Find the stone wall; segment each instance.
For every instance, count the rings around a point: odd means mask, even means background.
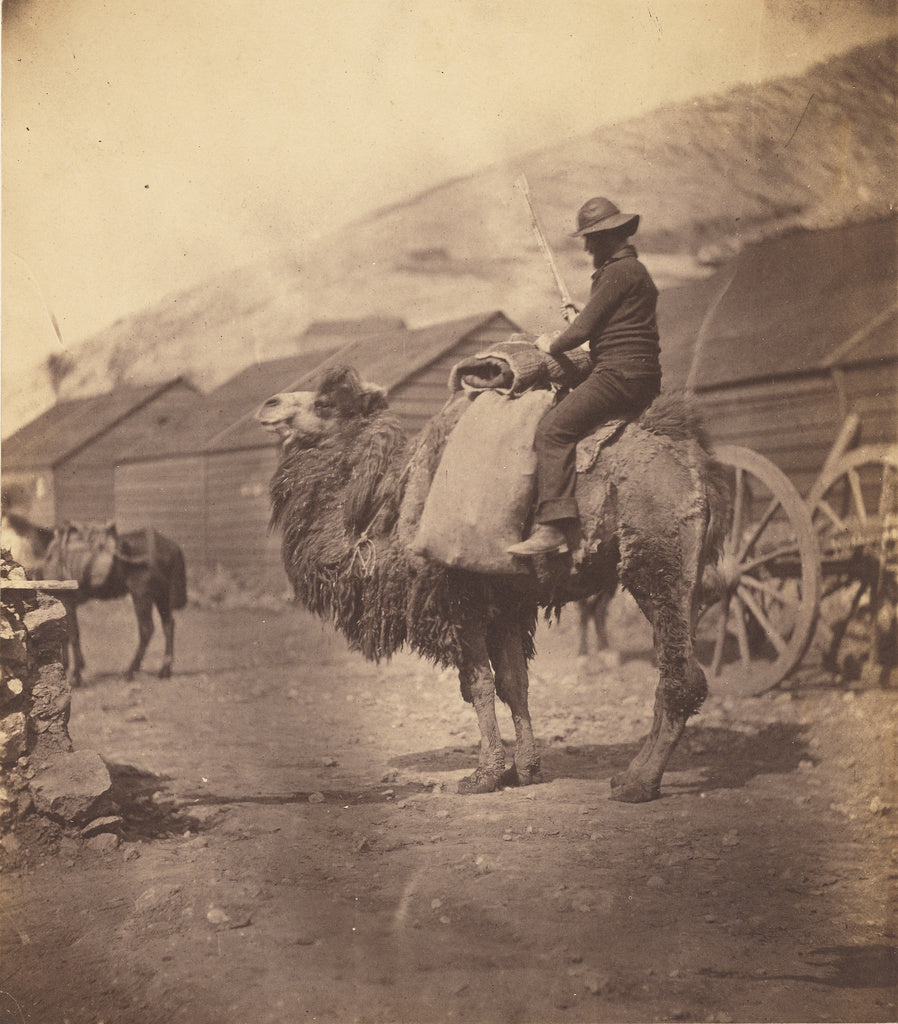
[[[0,621],[0,817],[0,831],[6,832],[31,814],[40,814],[60,824],[81,828],[108,811],[111,780],[105,764],[95,751],[74,751],[68,731],[71,693],[63,665],[67,641],[66,608],[61,602],[36,589],[14,589],[3,585],[3,580],[26,580],[25,571],[4,550],[0,559],[0,588],[2,592],[2,617]]]

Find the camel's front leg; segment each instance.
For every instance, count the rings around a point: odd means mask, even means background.
[[[541,768],[531,723],[528,701],[529,679],[520,626],[517,622],[500,621],[493,625],[489,633],[488,649],[495,672],[496,686],[499,697],[509,706],[515,727],[516,737],[514,764],[515,781],[522,786],[541,781]]]
[[[458,785],[459,794],[467,794],[492,792],[499,788],[501,778],[505,770],[505,754],[495,711],[495,686],[484,636],[480,635],[465,641],[463,647],[462,661],[459,667],[459,676],[463,698],[473,705],[477,715],[481,738],[478,768],[473,774],[461,780]]]

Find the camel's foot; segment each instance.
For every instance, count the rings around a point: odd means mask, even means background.
[[[499,778],[499,782],[500,788],[514,788],[541,783],[543,780],[541,771],[538,764],[525,771],[520,770],[515,766],[511,766],[502,773]]]
[[[534,763],[524,766],[520,766],[516,764],[503,775],[503,784],[511,786],[525,786],[542,783],[543,779],[541,765],[538,759]],[[511,777],[506,782],[506,776]]]
[[[172,674],[172,668],[171,664],[163,664],[158,674],[159,679],[164,679],[171,678]]]
[[[462,795],[489,793],[497,791],[500,787],[504,773],[488,771],[479,766],[473,774],[462,779],[458,784],[458,793]]]
[[[622,775],[615,776],[610,780],[611,788],[611,800],[634,803],[647,802],[660,798],[660,782],[653,782],[637,778],[630,778],[627,772]]]

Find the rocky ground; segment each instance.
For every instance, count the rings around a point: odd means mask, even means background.
[[[720,688],[689,727],[656,803],[634,806],[608,801],[608,778],[633,755],[649,724],[655,678],[645,628],[619,600],[611,619],[622,663],[576,659],[573,622],[541,628],[530,702],[547,780],[543,785],[462,799],[454,785],[476,763],[476,724],[453,679],[406,655],[380,668],[364,663],[324,626],[291,608],[188,609],[179,616],[175,676],[161,681],[151,674],[161,659],[161,638],[155,637],[143,676],[129,685],[119,675],[131,652],[135,622],[126,602],[89,605],[83,612],[87,685],[74,694],[70,732],[76,747],[98,750],[109,766],[122,821],[117,831],[76,837],[34,817],[2,841],[0,1020],[28,1024],[292,1024],[299,1021],[350,1022],[894,1021],[898,959],[894,895],[896,870],[895,690],[837,683],[810,663],[788,689],[752,699]]]

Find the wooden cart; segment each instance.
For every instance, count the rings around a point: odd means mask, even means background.
[[[814,484],[803,499],[786,475],[760,453],[730,444],[717,448],[717,457],[732,470],[733,506],[731,526],[719,564],[705,574],[705,603],[696,636],[697,651],[712,684],[731,685],[741,693],[760,693],[779,685],[800,664],[816,635],[825,668],[841,669],[840,650],[847,633],[863,619],[868,635],[866,655],[867,669],[885,673],[898,663],[895,616],[898,599],[898,445],[880,444],[857,447],[860,420],[853,414],[847,418]]]

